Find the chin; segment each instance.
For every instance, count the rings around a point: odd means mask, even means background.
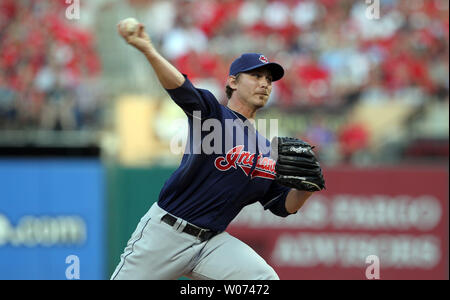
[[[265,102],[260,102],[255,105],[259,108],[265,107],[264,106],[266,105],[267,101],[263,101]]]
[[[264,107],[266,105],[268,101],[267,100],[269,99],[263,99],[265,100],[261,100],[255,101],[255,107],[260,108]]]

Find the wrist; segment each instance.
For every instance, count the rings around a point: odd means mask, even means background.
[[[150,44],[149,45],[142,49],[142,53],[148,58],[152,58],[156,56],[157,54],[157,52],[154,47]]]
[[[298,190],[294,188],[292,188],[288,194],[285,204],[286,208],[287,211],[292,214],[297,212],[304,204],[309,197],[314,193],[312,192],[302,190]]]

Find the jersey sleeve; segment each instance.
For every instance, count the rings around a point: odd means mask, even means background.
[[[291,214],[286,209],[285,204],[286,198],[291,188],[283,186],[273,181],[268,192],[264,196],[259,202],[263,205],[264,209],[268,209],[274,214],[281,217],[285,217]]]
[[[185,78],[185,81],[182,86],[174,89],[165,89],[169,95],[173,100],[189,117],[193,117],[195,111],[201,111],[201,120],[215,115],[215,113],[219,111],[220,104],[212,93],[208,90],[195,88],[187,76],[183,74]]]

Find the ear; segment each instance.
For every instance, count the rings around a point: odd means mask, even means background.
[[[237,80],[236,76],[234,76],[232,75],[228,77],[227,81],[227,85],[231,87],[229,88],[236,89],[237,87]]]

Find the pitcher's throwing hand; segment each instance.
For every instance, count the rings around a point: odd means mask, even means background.
[[[126,18],[118,23],[117,26],[119,34],[124,38],[126,42],[133,46],[142,52],[146,52],[153,47],[151,40],[149,36],[145,31],[145,26],[141,23],[139,23],[136,19],[132,18]]]

